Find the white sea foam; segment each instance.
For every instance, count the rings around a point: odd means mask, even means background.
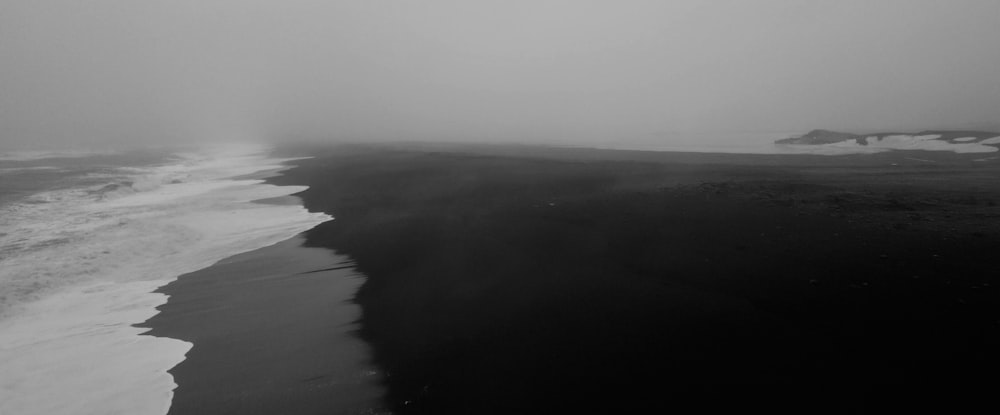
[[[0,400],[0,414],[166,414],[175,385],[167,370],[180,362],[191,345],[183,341],[139,335],[146,330],[133,327],[156,313],[155,307],[166,302],[166,296],[151,292],[181,274],[204,268],[226,257],[279,242],[329,219],[325,214],[308,212],[301,206],[250,203],[255,200],[288,195],[305,189],[297,186],[274,186],[238,177],[280,167],[283,160],[268,158],[261,147],[212,148],[202,153],[185,154],[177,163],[145,169],[132,168],[107,177],[115,185],[86,189],[61,190],[32,196],[27,202],[5,207],[0,214]]]

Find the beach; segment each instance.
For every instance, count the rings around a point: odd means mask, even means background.
[[[184,340],[193,344],[185,360],[170,370],[177,385],[170,410],[170,414],[376,414],[381,399],[380,374],[370,363],[367,345],[352,334],[360,312],[351,299],[362,279],[352,269],[350,261],[325,249],[302,247],[302,238],[296,237],[268,247],[227,258],[208,268],[185,275],[157,291],[170,297],[157,315],[139,326],[151,329],[146,335]]]
[[[989,377],[999,369],[1000,326],[996,250],[1000,243],[1000,160],[988,155],[917,151],[845,155],[669,152],[516,145],[398,143],[232,148],[169,157],[152,164],[75,160],[83,168],[62,173],[72,185],[27,195],[5,205],[4,320],[0,320],[1,410],[13,413],[328,414],[483,414],[593,412],[678,412],[879,413],[924,409],[958,412],[990,402]],[[22,176],[46,166],[70,163],[43,159],[14,172]]]
[[[299,195],[308,209],[336,217],[304,234],[308,246],[330,248],[352,259],[356,270],[366,277],[355,298],[361,312],[357,334],[371,346],[373,363],[384,375],[384,405],[394,413],[547,413],[595,409],[757,409],[841,413],[927,407],[957,408],[980,397],[976,376],[996,371],[1000,331],[995,252],[999,242],[1000,163],[970,154],[902,152],[843,156],[676,153],[513,146],[412,144],[290,148],[284,151],[314,155],[271,182],[310,187]],[[961,396],[946,392],[961,386]]]
[[[71,1],[0,0],[0,415],[286,415],[819,414],[971,413],[997,406],[995,380],[1000,372],[1000,76],[1000,1],[568,1]]]

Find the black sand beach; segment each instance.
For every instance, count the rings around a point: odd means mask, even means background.
[[[677,412],[762,409],[803,413],[891,412],[934,405],[954,410],[987,397],[981,374],[995,379],[1000,332],[996,251],[1000,244],[1000,163],[976,160],[984,156],[921,152],[830,157],[662,153],[491,146],[407,145],[288,149],[291,153],[315,155],[273,182],[311,186],[301,195],[307,207],[337,217],[306,234],[309,246],[332,248],[352,258],[366,278],[356,299],[362,310],[360,334],[372,346],[374,362],[385,374],[386,406],[400,414],[556,413],[591,410],[667,409]],[[191,358],[178,368],[179,400],[187,392],[184,371],[208,363]],[[318,316],[305,322],[321,332],[327,323]],[[262,326],[256,338],[275,336]],[[311,398],[336,400],[332,393]]]
[[[377,384],[381,376],[370,362],[370,350],[352,333],[359,315],[357,306],[350,301],[361,282],[346,258],[324,249],[302,247],[303,238],[297,237],[275,245],[228,258],[208,268],[182,276],[158,291],[170,295],[168,303],[160,307],[161,312],[142,325],[153,329],[146,334],[186,340],[194,344],[184,361],[170,371],[178,384],[169,414],[377,414],[383,389]]]

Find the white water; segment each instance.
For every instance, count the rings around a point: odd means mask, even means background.
[[[168,297],[151,292],[180,275],[206,267],[226,257],[277,243],[330,219],[326,214],[308,212],[301,206],[250,203],[255,200],[283,196],[302,191],[305,187],[268,185],[259,180],[236,179],[243,175],[280,168],[282,160],[267,157],[264,147],[229,146],[184,155],[176,164],[148,168],[123,170],[115,180],[133,183],[105,189],[71,189],[34,195],[29,202],[4,207],[0,219],[0,414],[166,414],[176,385],[166,371],[181,361],[191,345],[183,341],[140,335],[146,330],[132,327],[154,315]]]

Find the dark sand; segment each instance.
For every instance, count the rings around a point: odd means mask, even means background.
[[[362,280],[353,270],[346,258],[325,249],[302,247],[303,238],[297,237],[272,246],[228,258],[208,268],[182,276],[158,291],[171,296],[159,313],[142,325],[153,329],[147,334],[185,340],[194,344],[184,361],[170,371],[178,384],[169,414],[377,414],[383,390],[379,384],[381,376],[371,363],[369,347],[353,334],[360,310],[351,300]]]
[[[989,388],[1000,372],[1000,305],[998,301],[1000,232],[1000,162],[972,160],[992,156],[914,152],[853,156],[752,156],[484,146],[410,145],[396,148],[349,146],[288,150],[316,156],[273,182],[311,186],[302,196],[307,206],[338,218],[307,233],[308,245],[332,248],[352,258],[367,277],[356,298],[362,310],[360,333],[372,346],[374,362],[385,372],[386,406],[400,414],[556,413],[602,409],[615,413],[658,408],[679,413],[766,410],[796,413],[884,413],[936,406],[954,412],[975,402],[989,402]],[[211,389],[217,380],[184,375],[226,356],[227,346],[286,336],[291,351],[296,341],[268,326],[268,312],[261,312],[234,334],[217,331],[228,324],[205,324],[200,317],[174,311],[176,331],[199,323],[213,330],[183,338],[195,341],[192,357],[175,370],[179,380],[178,410],[202,401],[189,390]],[[301,321],[319,336],[340,334],[343,328],[318,313],[304,313]],[[297,358],[261,357],[260,366],[301,365],[299,381],[318,375]],[[202,335],[220,341],[217,355],[197,357]],[[276,395],[284,391],[249,373],[242,379]],[[254,303],[290,307],[301,300],[261,298]],[[336,390],[307,399],[339,401]],[[170,306],[199,310],[172,297]]]

